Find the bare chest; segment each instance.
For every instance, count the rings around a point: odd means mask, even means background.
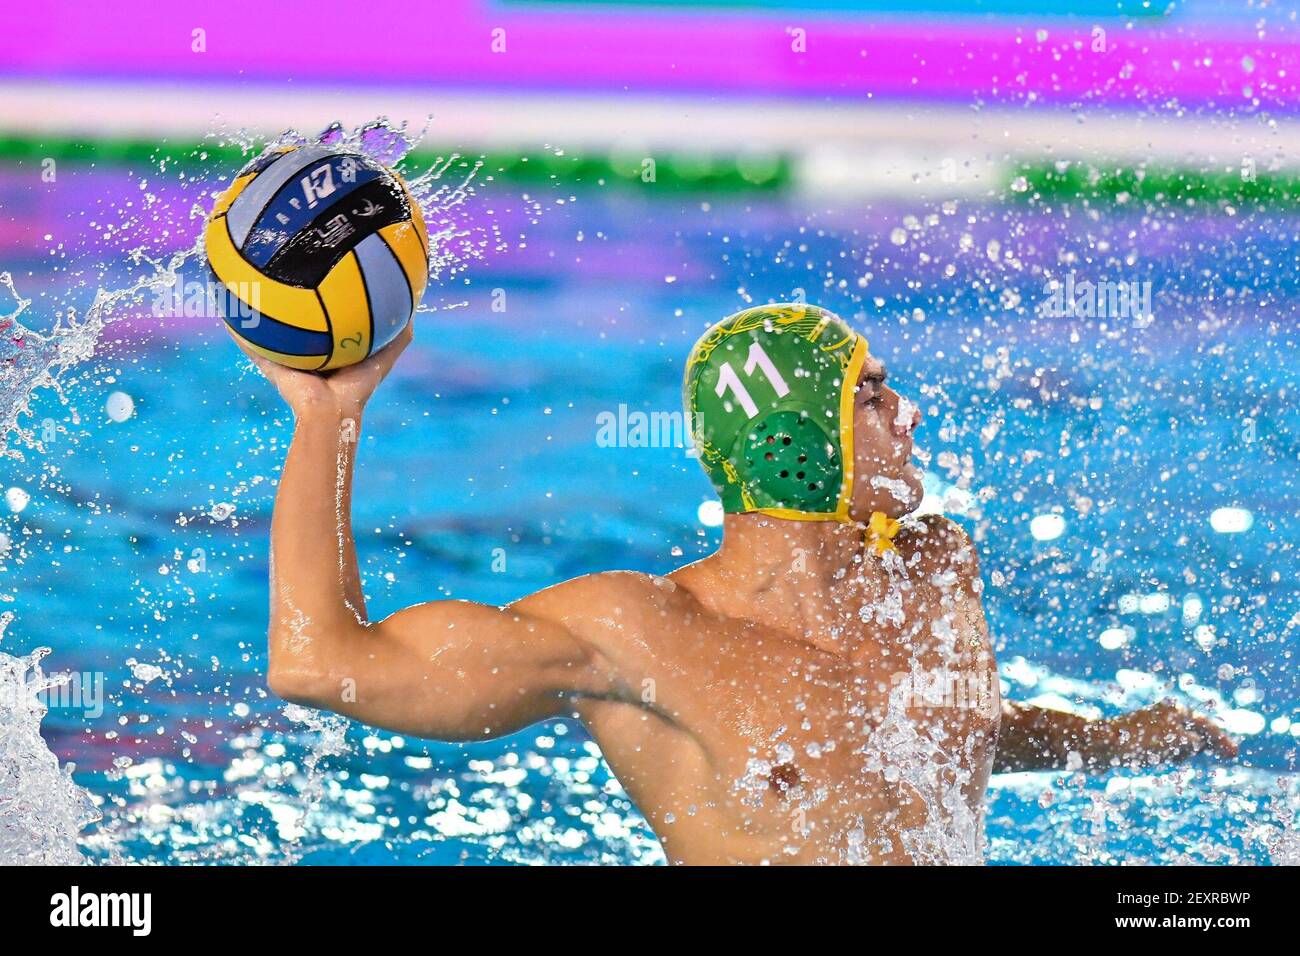
[[[660,824],[675,835],[677,846],[726,847],[725,854],[797,862],[866,862],[866,857],[910,859],[902,835],[924,833],[933,845],[968,845],[971,840],[944,832],[959,817],[958,831],[969,830],[987,779],[996,725],[996,675],[981,627],[955,604],[916,591],[903,596],[901,621],[866,613],[840,620],[839,647],[832,650],[742,622],[722,620],[696,627],[680,650],[667,660],[655,688],[666,720],[640,722],[641,738],[629,760],[643,772],[633,795],[661,834]]]

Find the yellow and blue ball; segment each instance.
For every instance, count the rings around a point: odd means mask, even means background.
[[[292,368],[323,371],[355,364],[391,342],[412,318],[428,279],[428,233],[419,209],[398,173],[362,155],[327,146],[310,145],[277,150],[259,158],[241,173],[214,206],[204,233],[209,265],[224,290],[226,324],[231,333],[256,354]]]

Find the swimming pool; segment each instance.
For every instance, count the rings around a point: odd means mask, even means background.
[[[482,185],[460,214],[482,253],[429,292],[412,348],[371,405],[356,484],[356,536],[372,615],[443,595],[500,603],[575,574],[613,567],[662,572],[713,549],[720,533],[700,513],[710,488],[695,462],[675,442],[598,441],[598,415],[678,410],[683,354],[705,325],[749,302],[807,296],[863,328],[899,389],[922,405],[930,498],[963,521],[979,542],[987,606],[1008,695],[1112,712],[1155,700],[1167,689],[1210,706],[1244,741],[1239,763],[1090,777],[1050,773],[996,776],[988,798],[988,859],[993,863],[1296,862],[1298,684],[1290,655],[1300,616],[1295,584],[1300,280],[1292,251],[1298,218],[1289,212],[969,203],[835,202],[786,192],[709,195],[628,187]],[[148,306],[106,328],[97,354],[65,376],[64,397],[38,392],[28,425],[51,439],[5,463],[3,598],[16,617],[0,647],[10,656],[49,646],[45,669],[103,676],[103,709],[55,705],[42,724],[45,740],[99,806],[79,845],[85,859],[139,862],[662,863],[664,854],[578,724],[559,720],[498,741],[453,746],[400,737],[284,706],[265,692],[266,549],[273,485],[289,435],[289,415],[212,319],[150,316]],[[21,321],[46,329],[85,277],[119,288],[137,268],[102,252],[144,241],[158,250],[188,246],[203,187],[101,167],[78,170],[61,190],[37,196],[22,170],[0,171],[0,261],[32,305]],[[1047,278],[1068,287],[1075,315],[1059,315]]]

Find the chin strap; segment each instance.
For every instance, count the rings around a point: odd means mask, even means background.
[[[888,517],[882,512],[878,511],[872,513],[867,530],[867,539],[869,546],[878,557],[887,552],[896,550],[893,540],[900,527],[899,521]]]

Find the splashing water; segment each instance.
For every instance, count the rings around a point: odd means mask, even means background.
[[[41,392],[52,391],[75,424],[81,420],[63,388],[68,373],[92,359],[101,349],[106,329],[120,319],[137,317],[183,284],[183,269],[204,259],[201,230],[189,246],[159,255],[142,246],[125,250],[113,267],[129,266],[128,278],[115,289],[96,284],[89,306],[66,303],[53,311],[53,322],[42,332],[30,327],[33,301],[21,295],[10,272],[0,272],[0,456],[22,461],[24,449],[44,453],[51,438],[30,427],[33,402]],[[103,819],[90,792],[73,782],[70,767],[63,768],[40,734],[47,708],[39,695],[68,681],[65,675],[45,675],[39,663],[51,650],[42,648],[19,658],[0,652],[0,859],[0,864],[21,863],[65,864],[86,862],[79,845],[83,829]],[[462,208],[473,195],[472,185],[480,163],[462,163],[454,153],[405,178],[429,230],[429,269],[434,280],[456,275],[491,245],[492,237],[463,224]],[[321,803],[324,777],[322,759],[347,753],[345,720],[290,706],[284,716],[306,728],[313,742],[303,761],[305,777],[293,808],[272,801],[271,811],[286,833],[302,833],[301,819]],[[239,145],[246,154],[260,155],[285,145],[316,142],[359,151],[390,166],[400,162],[422,139],[380,120],[351,131],[335,124],[314,139],[289,131],[265,145],[234,133],[217,142]],[[104,859],[117,859],[113,833],[101,832],[94,838]],[[102,234],[130,235],[141,221],[132,214]],[[188,221],[194,227],[205,222],[209,211],[201,202],[189,208]],[[10,549],[8,536],[0,534],[0,561]],[[14,614],[7,611],[0,618],[0,638]],[[110,272],[108,262],[92,269],[100,280]],[[299,855],[291,841],[285,852],[290,862]],[[138,774],[149,771],[150,762],[133,763]],[[131,758],[117,758],[118,767],[132,767]],[[222,169],[218,176],[227,180],[234,171]],[[167,169],[168,159],[158,161],[159,172]]]
[[[65,675],[46,675],[38,663],[49,651],[43,647],[24,657],[14,657],[0,651],[0,778],[0,865],[30,864],[65,865],[83,862],[77,839],[83,828],[101,818],[88,793],[72,781],[70,768],[62,768],[40,735],[40,724],[48,709],[39,695],[65,683]],[[0,616],[0,641],[14,616],[7,612]]]
[[[132,254],[134,262],[146,261],[153,268],[125,288],[111,291],[99,288],[84,318],[78,320],[76,308],[72,307],[57,315],[52,329],[43,335],[25,326],[19,321],[32,302],[19,295],[10,272],[0,272],[0,284],[14,299],[17,308],[0,318],[0,423],[0,456],[23,457],[10,440],[14,435],[22,443],[40,448],[41,444],[33,431],[23,426],[22,419],[29,415],[33,394],[42,389],[52,389],[62,397],[60,378],[71,368],[85,362],[93,356],[104,329],[112,320],[136,306],[148,295],[154,295],[174,284],[180,269],[198,250],[197,245],[171,256],[165,265],[146,259],[140,250]]]
[[[225,600],[246,622],[262,611],[260,583],[235,585],[230,579],[202,590],[179,551],[160,587],[116,571],[123,581],[104,584],[106,600],[137,604],[166,621],[165,650],[175,655],[190,632],[178,630],[179,611],[167,619],[173,600],[189,599],[197,650],[168,665],[169,688],[145,687],[152,669],[132,675],[141,682],[122,708],[141,720],[133,741],[128,730],[112,742],[98,742],[120,764],[121,801],[104,805],[105,822],[82,840],[83,854],[95,854],[106,831],[132,858],[167,862],[337,862],[367,853],[372,861],[663,862],[659,848],[589,741],[523,740],[476,745],[463,751],[453,746],[404,744],[353,726],[346,750],[327,727],[313,727],[308,715],[300,728],[295,713],[260,697],[259,661],[243,635],[221,630]],[[1160,344],[1122,333],[1123,366],[1114,363],[1114,347],[1080,328],[1084,344],[1070,347],[1073,355],[1044,355],[1032,327],[1009,315],[984,321],[998,345],[968,340],[972,354],[960,347],[971,326],[957,318],[958,307],[922,301],[933,313],[953,320],[925,322],[918,316],[894,328],[918,374],[939,383],[924,404],[944,443],[936,448],[933,489],[936,498],[965,498],[964,509],[994,545],[984,549],[995,594],[991,604],[1002,607],[1001,641],[1012,641],[1003,658],[1003,679],[1019,692],[1015,696],[1064,698],[1100,715],[1153,700],[1154,691],[1117,690],[1106,678],[1118,668],[1149,671],[1163,681],[1194,673],[1224,696],[1220,709],[1231,710],[1232,673],[1243,676],[1268,652],[1286,646],[1300,620],[1288,591],[1268,579],[1235,572],[1223,589],[1269,597],[1246,614],[1234,597],[1211,597],[1211,567],[1223,567],[1232,551],[1222,558],[1180,555],[1160,543],[1161,533],[1178,529],[1185,509],[1169,511],[1171,495],[1157,488],[1161,509],[1145,489],[1134,489],[1119,473],[1123,469],[1098,469],[1100,476],[1082,484],[1064,476],[1087,471],[1043,465],[1042,436],[1067,414],[1072,434],[1061,433],[1061,452],[1073,451],[1075,462],[1087,452],[1088,428],[1133,428],[1142,410],[1133,408],[1138,394],[1146,402],[1159,379],[1139,368],[1147,346]],[[995,776],[988,801],[988,856],[994,863],[1232,863],[1242,861],[1296,862],[1298,844],[1294,809],[1299,804],[1294,776],[1275,782],[1285,763],[1284,755],[1263,771],[1211,767],[1157,774],[1117,771],[1097,778],[1080,774],[1012,774]],[[538,454],[536,474],[516,473],[508,488],[494,489],[479,477],[474,495],[443,495],[422,505],[414,533],[399,536],[391,531],[393,517],[410,514],[411,486],[389,482],[404,497],[385,502],[378,477],[368,491],[374,493],[358,506],[374,515],[379,547],[366,556],[367,587],[374,587],[382,601],[417,597],[415,590],[441,574],[462,595],[503,599],[552,583],[564,571],[632,561],[662,571],[659,554],[646,542],[663,542],[678,526],[671,507],[641,507],[647,497],[665,501],[695,494],[695,487],[664,477],[660,467],[640,469],[635,480],[610,478],[607,486],[577,484],[575,493],[624,505],[628,520],[640,522],[610,535],[597,519],[570,507],[563,521],[581,524],[581,534],[531,523],[517,502],[546,499],[556,486],[576,483],[574,462],[584,462],[581,443],[573,444],[561,475],[545,469],[552,459]],[[743,212],[717,202],[705,229],[694,232],[691,217],[675,205],[670,213],[637,202],[635,229],[629,228],[622,198],[610,203],[620,210],[606,221],[572,218],[567,211],[555,217],[587,230],[584,249],[619,252],[601,259],[588,253],[581,261],[582,278],[571,280],[570,297],[554,292],[570,322],[551,324],[532,342],[521,323],[508,334],[531,398],[557,398],[555,421],[563,418],[564,403],[576,402],[582,411],[607,400],[615,388],[656,396],[658,371],[644,360],[644,342],[625,344],[601,326],[601,360],[583,360],[593,329],[580,317],[586,311],[617,309],[635,336],[673,346],[672,331],[662,331],[662,318],[682,302],[645,301],[623,294],[636,261],[654,267],[680,254],[707,264],[716,253],[716,230],[734,228],[758,218],[773,222],[771,234],[781,236],[791,221],[777,202],[743,198]],[[7,452],[15,457],[41,436],[19,428],[27,423],[33,392],[54,391],[75,416],[77,394],[66,382],[103,352],[118,318],[130,317],[153,288],[143,288],[115,303],[99,288],[87,309],[62,309],[52,330],[41,322],[45,316],[41,296],[21,281],[32,302],[21,297],[12,278],[0,280],[0,418]],[[205,534],[209,525],[196,517],[205,513],[219,535],[195,538],[206,544],[211,540],[228,547],[229,563],[246,572],[263,559],[265,508],[255,499],[257,487],[266,488],[284,425],[242,393],[217,406],[209,425],[221,453],[235,452],[240,465],[232,466],[227,459],[202,477],[218,503],[224,496],[240,502],[234,519],[233,505],[198,505],[189,530]],[[0,746],[28,774],[20,788],[0,792],[5,801],[16,800],[18,817],[35,828],[59,821],[52,833],[34,829],[17,834],[17,849],[4,846],[4,859],[38,859],[53,845],[58,853],[74,851],[81,818],[76,809],[85,792],[71,792],[66,775],[41,740],[39,723],[44,711],[31,684],[39,675],[39,654],[25,659],[0,656],[6,686],[36,698],[7,715]],[[933,819],[906,832],[907,850],[926,860],[973,860],[981,845],[975,821],[961,817],[961,803],[952,803],[956,816],[946,812],[957,780],[942,775],[945,741],[930,739],[923,729],[887,719],[860,756],[928,797],[917,801],[935,809]],[[1120,595],[1088,582],[1113,581],[1116,590],[1146,593],[1161,581],[1177,589],[1181,573],[1200,572],[1196,586],[1209,609],[1219,607],[1213,619],[1185,638],[1218,641],[1212,654],[1209,644],[1184,642],[1177,603],[1171,613],[1114,622],[1138,624],[1126,650],[1107,655],[1088,652],[1089,630]],[[453,157],[420,174],[407,173],[436,243],[445,242],[451,249],[434,268],[453,274],[491,243],[459,224],[453,213],[438,213],[464,203],[471,191]],[[728,298],[727,279],[764,297],[790,276],[784,259],[763,267],[764,242],[753,234],[746,255],[700,272],[688,319],[718,314],[735,303]],[[1060,490],[1047,503],[1060,499],[1072,505],[1067,510],[1072,532],[1092,528],[1075,552],[1065,544],[1019,546],[1015,540],[1020,511],[1029,515],[1043,503],[1044,488]],[[932,287],[946,294],[953,289],[978,314],[978,288],[995,287],[1006,258],[988,259],[983,231],[1017,226],[1023,221],[1001,213],[991,222],[977,206],[972,249],[987,263],[976,271],[983,284],[970,281],[958,257],[958,278],[947,283],[933,275]],[[454,368],[464,386],[451,401],[472,398],[480,410],[485,380],[501,369],[501,340],[456,342]],[[532,560],[534,569],[517,577],[494,575],[485,583],[475,550],[489,527],[484,511],[524,530],[511,551],[512,574]],[[433,450],[451,460],[462,450],[476,461],[515,465],[500,434],[471,417]],[[1079,372],[1086,381],[1070,387],[1033,371],[1039,364],[1074,367],[1079,353],[1094,354],[1109,377],[1105,403],[1087,405],[1093,414],[1076,415],[1065,403],[1088,400],[1086,364]],[[382,126],[354,132],[332,127],[321,139],[350,144],[390,160],[407,155],[415,139]],[[434,384],[403,382],[409,401],[390,391],[376,413],[389,415],[395,407],[403,425],[448,398],[443,377]],[[192,366],[199,349],[160,359],[158,378],[180,379],[188,370],[196,386],[220,395],[230,368],[210,362],[206,371]],[[125,658],[132,641],[153,661],[160,646],[158,627],[136,629],[136,619],[121,615],[124,627],[99,643],[88,635],[85,645]],[[126,290],[140,280],[168,279],[172,254],[122,253],[117,267],[129,264],[136,274],[98,282]],[[1229,375],[1215,400],[1193,406],[1209,427],[1232,421],[1241,426],[1239,417],[1219,415],[1219,405],[1237,413],[1242,389]],[[133,470],[163,485],[171,481],[177,499],[193,495],[194,471],[161,465],[161,457]],[[872,291],[885,286],[874,311],[870,300],[841,298],[844,315],[866,306],[866,321],[879,322],[894,305],[892,271],[872,279]],[[1046,217],[1023,217],[1042,249],[1092,244],[1091,234],[1066,233],[1061,242]],[[201,453],[192,444],[166,442],[166,430],[180,418],[159,416],[139,458],[157,451],[181,450],[192,464]],[[1223,343],[1209,357],[1160,360],[1183,380],[1202,381],[1216,370]],[[82,755],[81,735],[54,744],[56,750],[71,749],[79,766],[78,778],[112,802],[118,795],[100,783]],[[1286,698],[1290,671],[1280,673],[1278,685],[1262,682],[1273,696],[1255,709],[1270,716],[1293,714],[1294,697]],[[154,533],[161,523],[148,514],[136,522],[96,520],[96,531],[123,538],[141,529]],[[872,620],[901,625],[902,607],[891,586],[867,614]],[[1215,298],[1199,288],[1185,300],[1198,306],[1175,317],[1174,331],[1196,329],[1178,324],[1213,320],[1218,329],[1225,320],[1200,314],[1200,305]],[[773,767],[788,758],[778,746],[774,760],[756,765],[753,789],[768,794]],[[140,384],[141,408],[176,394],[165,383]],[[1218,472],[1216,479],[1245,486],[1260,457],[1240,456],[1251,467]],[[128,483],[105,482],[91,490],[122,494],[127,503],[147,507],[145,495],[127,495]],[[539,257],[537,274],[562,285],[564,263]],[[1247,338],[1226,338],[1227,366],[1252,353],[1246,349]],[[1276,246],[1266,242],[1259,253],[1284,262],[1285,240],[1292,232],[1289,222]],[[1083,522],[1090,508],[1094,515],[1110,512],[1125,528],[1115,529],[1113,520],[1098,529]],[[140,743],[147,731],[168,730],[168,739],[151,753]],[[1183,243],[1169,259],[1177,267],[1195,261],[1193,244]],[[911,262],[896,267],[906,272],[906,296],[922,295],[914,286],[918,274]],[[385,434],[416,461],[426,461],[408,446],[415,441],[397,432]],[[1117,563],[1120,551],[1167,559],[1168,567],[1142,560]],[[977,368],[982,354],[988,383],[964,384],[970,379],[971,354]],[[1286,540],[1287,508],[1275,508],[1269,523],[1278,522],[1277,540]],[[828,221],[826,236],[853,245],[847,227]],[[1146,505],[1148,529],[1134,534],[1128,519]],[[1125,440],[1106,438],[1097,442],[1106,452],[1129,453]],[[129,472],[130,455],[118,450],[102,461]],[[1189,461],[1207,446],[1186,441],[1174,446],[1193,453],[1179,456]],[[1269,333],[1282,355],[1293,356],[1284,334]],[[1281,750],[1282,732],[1271,731],[1258,737]],[[46,736],[59,733],[57,712],[45,719]],[[1263,544],[1245,550],[1249,569],[1262,554]],[[708,536],[672,542],[702,548],[710,544]],[[1223,274],[1217,250],[1204,275]],[[1156,466],[1139,453],[1134,470],[1142,473]],[[542,284],[530,273],[513,288],[533,288]],[[41,599],[39,583],[29,583],[27,604]],[[856,843],[865,856],[870,832],[863,826]],[[1033,671],[1015,654],[1026,653],[1044,666]],[[1230,662],[1229,675],[1216,681],[1214,665]],[[937,228],[933,250],[941,253],[949,244]],[[617,245],[623,228],[635,234],[635,244]],[[254,531],[242,540],[232,531],[238,521]],[[25,547],[39,547],[37,536],[13,537]],[[1058,678],[1087,668],[1088,681]],[[959,414],[954,409],[985,408],[987,416]],[[593,294],[614,290],[610,301],[592,303]],[[529,537],[547,535],[546,546],[529,547]],[[850,258],[870,262],[873,254],[867,247]],[[398,570],[397,583],[371,572]],[[572,366],[601,372],[587,376],[573,376]],[[1273,575],[1285,574],[1273,558],[1265,564]],[[242,144],[248,156],[256,155],[262,143]],[[28,517],[49,500],[37,494]],[[1268,240],[1268,223],[1250,235]],[[1127,491],[1138,504],[1117,507]],[[198,204],[190,217],[200,223],[205,210]],[[1274,271],[1262,265],[1248,272],[1271,276]],[[1286,386],[1285,376],[1272,375],[1276,390]],[[179,695],[167,699],[173,673]],[[1171,311],[1185,292],[1164,300]],[[265,467],[246,481],[242,469]],[[1041,593],[1059,587],[1060,602]],[[627,360],[617,376],[603,371]],[[1165,448],[1146,434],[1146,448]],[[953,364],[932,357],[942,348]],[[795,212],[800,227],[807,221],[805,210]],[[245,440],[233,436],[252,431],[257,437]],[[1180,223],[1167,223],[1177,240]],[[631,325],[648,316],[657,324]],[[96,437],[127,435],[127,428]],[[1111,416],[1112,402],[1126,417]],[[1158,646],[1159,655],[1147,654],[1146,646]],[[990,485],[972,484],[974,473]],[[203,403],[185,403],[188,414]],[[148,353],[130,354],[129,359],[149,358]],[[1268,514],[1268,507],[1257,505],[1257,515]],[[56,660],[67,650],[56,643]],[[507,441],[518,444],[517,428]],[[806,270],[803,260],[788,267]]]
[[[345,755],[350,751],[346,738],[348,723],[346,718],[325,713],[298,705],[288,703],[283,710],[287,718],[313,735],[310,749],[302,761],[307,780],[298,793],[310,806],[319,802],[323,791],[323,774],[321,763],[325,757]]]
[[[160,258],[141,246],[126,251],[122,256],[139,273],[117,290],[98,287],[82,318],[80,308],[71,304],[56,313],[53,327],[44,334],[27,327],[19,320],[33,303],[17,291],[11,272],[0,272],[0,287],[13,299],[13,307],[0,318],[0,455],[22,457],[11,438],[16,436],[21,444],[42,448],[34,432],[21,423],[29,413],[34,393],[50,388],[62,397],[61,378],[68,370],[93,358],[105,328],[116,319],[135,315],[146,301],[156,301],[183,281],[182,269],[191,261],[204,259],[201,234],[190,247]],[[429,234],[429,268],[433,279],[455,274],[480,255],[487,242],[462,225],[456,212],[473,196],[472,184],[480,166],[475,164],[456,178],[447,179],[460,157],[454,153],[407,180],[411,191],[421,209]],[[407,135],[404,124],[396,128],[381,120],[349,132],[333,125],[314,141],[362,152],[390,166],[400,161],[421,139]],[[290,130],[263,147],[257,158],[284,146],[305,144],[313,140]],[[188,211],[191,222],[204,223],[210,211],[199,204]],[[251,140],[232,137],[227,140],[251,152],[256,144]]]
[[[917,826],[904,829],[899,835],[907,856],[917,865],[978,865],[984,862],[984,836],[983,813],[973,811],[965,795],[972,776],[968,767],[974,763],[974,754],[957,754],[928,728],[907,714],[909,688],[902,684],[891,691],[886,716],[861,749],[863,773],[880,777],[886,786],[919,803],[924,816]],[[873,849],[878,849],[868,828],[862,832],[862,839],[850,841],[850,863],[871,863]],[[878,846],[881,853],[889,854],[891,845]],[[961,747],[974,745],[969,736]]]
[[[886,572],[888,584],[877,601],[865,600],[858,610],[862,622],[873,622],[880,627],[887,624],[900,628],[905,621],[904,606],[904,588],[908,579],[907,570],[897,552],[889,551],[882,554],[882,564]]]
[[[0,652],[0,775],[4,789],[0,793],[0,863],[68,864],[83,862],[77,840],[82,829],[101,818],[88,792],[73,782],[70,769],[62,769],[40,734],[40,724],[48,709],[37,695],[64,683],[66,677],[44,675],[39,663],[50,651],[44,647],[19,658]],[[23,458],[10,439],[41,449],[42,443],[21,422],[29,413],[34,392],[51,388],[65,401],[59,382],[66,371],[92,357],[103,330],[119,310],[138,302],[144,294],[168,287],[176,270],[197,251],[192,248],[171,256],[165,268],[155,268],[124,289],[114,291],[98,290],[85,318],[79,321],[74,310],[59,316],[50,332],[41,335],[18,321],[31,302],[18,294],[10,272],[0,273],[0,284],[14,299],[17,307],[0,321],[0,457]],[[8,610],[0,618],[0,639],[14,615]]]

